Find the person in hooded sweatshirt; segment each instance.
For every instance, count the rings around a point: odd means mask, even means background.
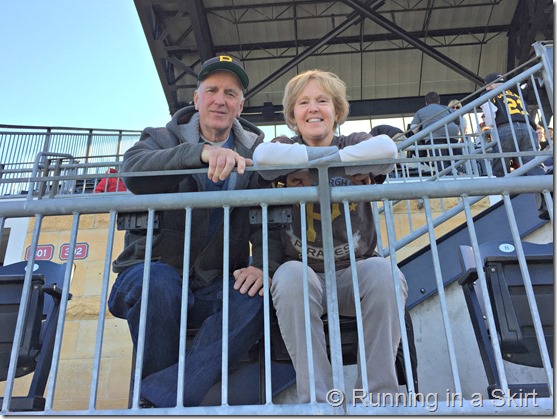
[[[298,74],[287,83],[283,98],[284,117],[288,127],[297,134],[293,137],[281,136],[258,146],[254,154],[254,164],[263,178],[276,182],[278,187],[302,187],[318,185],[316,169],[272,169],[265,166],[368,162],[363,166],[332,167],[329,171],[329,185],[336,186],[382,184],[395,163],[379,161],[397,158],[397,146],[387,134],[372,135],[365,132],[356,132],[345,135],[338,135],[338,127],[346,121],[349,113],[345,82],[333,73],[317,69]],[[399,390],[395,364],[396,355],[401,336],[397,311],[396,282],[400,288],[401,305],[406,304],[407,284],[403,274],[397,267],[394,273],[389,260],[380,256],[377,250],[377,234],[370,201],[352,202],[346,207],[338,203],[332,203],[330,227],[332,231],[335,281],[339,315],[356,317],[355,300],[360,300],[365,350],[365,356],[357,361],[365,365],[369,387],[363,388],[362,368],[358,368],[358,376],[355,387],[363,389],[374,403],[388,393],[395,397]],[[308,202],[305,213],[301,213],[299,203],[293,206],[291,223],[285,224],[279,232],[283,248],[268,253],[281,264],[273,273],[270,290],[281,334],[295,369],[298,399],[300,403],[311,402],[311,386],[315,385],[315,397],[318,402],[326,402],[333,385],[332,365],[328,357],[322,316],[328,311],[327,305],[326,266],[321,206]],[[309,326],[313,356],[313,384],[311,379],[304,311],[304,270],[307,275]],[[356,270],[359,294],[354,292],[352,267]],[[353,267],[350,252],[350,241],[353,245],[355,265]],[[304,263],[304,250],[307,255],[307,268]],[[346,228],[349,221],[352,229]]]
[[[240,117],[249,80],[241,65],[230,56],[218,56],[203,62],[198,78],[198,85],[193,97],[194,105],[183,108],[176,112],[165,128],[144,128],[139,140],[124,155],[122,169],[125,185],[133,194],[152,194],[234,190],[258,188],[261,181],[254,171],[245,171],[246,166],[251,166],[253,150],[263,141],[264,132]],[[188,285],[188,327],[198,327],[199,331],[186,351],[184,379],[184,405],[199,406],[213,384],[221,380],[223,281],[229,281],[229,363],[231,367],[247,353],[263,332],[262,265],[260,253],[261,237],[250,225],[248,207],[230,208],[229,239],[229,271],[223,272],[224,208],[194,208],[192,212],[190,234]],[[164,210],[157,212],[158,224],[153,235],[141,385],[141,407],[176,407],[182,289],[184,281],[183,275],[186,210]],[[127,320],[134,346],[137,350],[146,248],[146,228],[126,231],[124,250],[113,263],[113,269],[118,275],[110,293],[108,307],[113,315]],[[180,174],[153,176],[126,177],[126,173],[193,169],[208,168],[208,173]],[[250,239],[253,246],[253,263],[250,267]]]

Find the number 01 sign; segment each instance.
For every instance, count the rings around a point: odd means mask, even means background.
[[[51,260],[54,254],[54,246],[51,244],[48,244],[44,245],[37,245],[35,253],[35,260]],[[25,260],[29,260],[30,248],[30,246],[26,247]]]

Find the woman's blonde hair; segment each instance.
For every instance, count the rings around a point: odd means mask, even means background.
[[[334,107],[336,116],[334,130],[340,125],[346,121],[349,113],[349,104],[346,95],[346,84],[337,75],[333,73],[316,69],[306,71],[292,78],[287,84],[284,92],[283,101],[283,112],[287,126],[298,135],[301,135],[296,125],[294,117],[294,107],[297,99],[310,80],[315,80],[318,84],[320,88],[332,97]]]

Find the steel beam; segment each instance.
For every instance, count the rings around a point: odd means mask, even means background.
[[[369,9],[363,4],[356,0],[340,0],[345,4],[353,8],[363,15],[379,25],[398,35],[405,40],[444,65],[478,85],[483,85],[483,80],[474,73],[459,64],[455,61],[431,47],[419,39],[414,37],[403,29],[374,11]]]

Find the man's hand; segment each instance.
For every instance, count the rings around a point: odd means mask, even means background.
[[[309,169],[301,169],[287,175],[287,186],[290,187],[313,186],[313,183]]]
[[[258,291],[260,296],[263,296],[263,271],[260,269],[252,266],[248,266],[248,267],[236,270],[233,273],[235,280],[234,289],[239,291],[241,294],[245,294],[247,292],[250,297],[255,296]]]
[[[233,150],[209,145],[204,145],[201,155],[201,160],[206,163],[208,163],[208,176],[213,182],[217,182],[220,180],[225,180],[230,174],[236,166],[238,174],[243,174],[246,166],[253,166],[253,160],[243,157]]]

